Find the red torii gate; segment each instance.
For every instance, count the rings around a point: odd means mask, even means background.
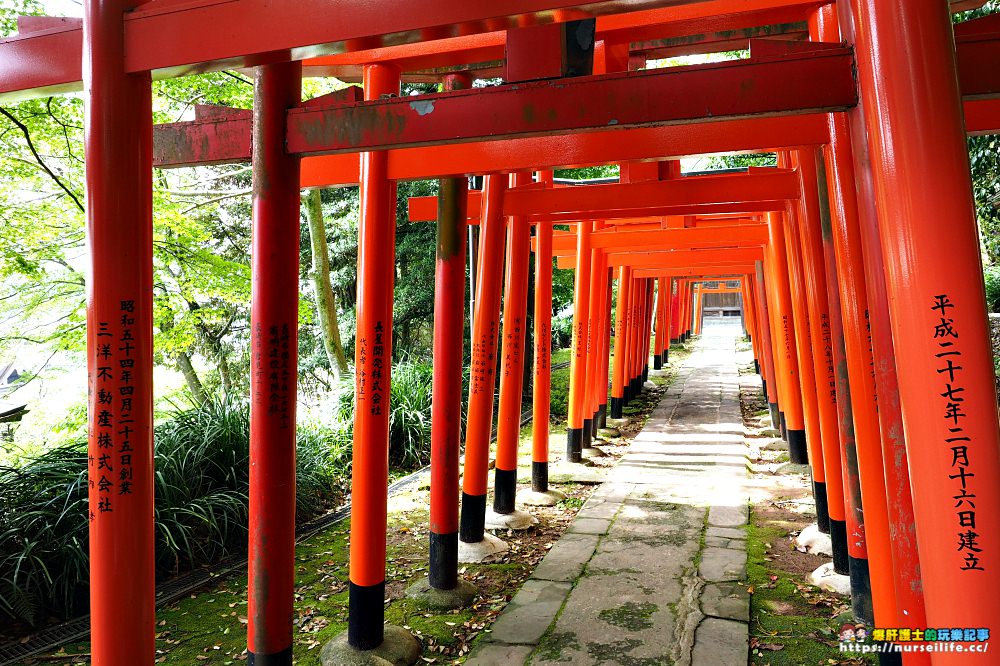
[[[115,367],[99,365],[95,353],[88,354],[93,386],[119,396],[113,411],[92,403],[93,450],[101,456],[98,435],[115,419],[109,444],[130,476],[117,485],[116,503],[99,487],[92,492],[92,547],[97,554],[116,553],[134,565],[127,576],[102,556],[93,558],[94,664],[131,664],[151,661],[152,643],[150,166],[152,154],[149,77],[242,64],[259,65],[255,163],[255,231],[254,352],[260,360],[294,347],[294,323],[277,288],[298,259],[288,238],[275,232],[297,217],[298,186],[362,182],[362,281],[371,300],[359,299],[359,332],[372,344],[371,355],[359,358],[359,369],[376,370],[375,342],[386,327],[386,279],[374,235],[386,233],[392,180],[421,176],[453,176],[488,169],[511,171],[548,166],[545,152],[562,146],[561,165],[600,163],[708,152],[828,144],[826,169],[842,184],[853,162],[858,189],[836,187],[832,200],[845,237],[859,238],[864,257],[848,254],[859,242],[818,246],[853,266],[865,265],[866,285],[853,278],[844,292],[871,302],[876,359],[892,360],[891,344],[910,362],[876,372],[880,394],[901,396],[901,409],[877,420],[890,445],[883,452],[866,444],[860,467],[862,493],[878,495],[879,458],[885,455],[890,473],[905,469],[891,453],[903,444],[893,425],[905,426],[914,496],[928,622],[940,626],[995,626],[1000,610],[990,556],[998,547],[996,537],[968,507],[956,521],[951,492],[976,495],[980,516],[1000,508],[997,429],[980,290],[975,289],[977,256],[958,84],[967,95],[965,128],[975,133],[996,130],[993,101],[972,98],[997,94],[992,60],[967,54],[994,54],[989,21],[959,29],[958,67],[944,3],[920,0],[901,7],[879,2],[840,2],[840,30],[829,11],[812,24],[814,37],[843,38],[857,50],[862,103],[855,105],[850,50],[785,47],[785,57],[772,51],[745,65],[694,69],[671,76],[607,76],[603,81],[580,81],[564,99],[553,99],[546,83],[529,87],[520,98],[503,89],[487,99],[511,113],[506,123],[470,125],[448,135],[448,123],[477,107],[477,93],[454,93],[425,99],[440,110],[421,117],[410,99],[297,110],[298,65],[281,62],[348,48],[373,48],[364,38],[391,34],[398,43],[493,31],[497,8],[435,1],[415,12],[394,0],[376,17],[344,1],[337,24],[325,21],[327,6],[310,0],[287,6],[252,0],[213,4],[200,0],[181,5],[165,1],[145,3],[86,3],[82,36],[87,94],[88,234],[94,251],[87,346],[92,353],[108,338],[116,344]],[[703,109],[624,108],[621,132],[598,134],[620,109],[600,108],[578,123],[518,123],[520,101],[559,111],[571,107],[578,95],[607,93],[641,84],[650,94],[669,87],[717,93],[713,79],[773,85],[774,98],[746,100],[723,96]],[[277,387],[255,369],[255,433],[274,432],[267,445],[255,436],[253,496],[273,485],[288,489],[288,444],[294,442],[294,365],[279,363]],[[54,29],[39,60],[24,61],[24,40],[6,40],[0,47],[1,94],[73,83],[72,31]],[[290,631],[283,630],[290,598],[290,560],[286,576],[276,575],[251,596],[251,654],[260,663],[290,663]],[[520,0],[505,8],[507,17],[532,16],[547,22],[551,10],[582,10],[559,19],[674,3],[566,3]],[[376,570],[352,567],[352,604],[370,613],[382,604]],[[251,525],[251,538],[289,543],[288,528],[274,504]],[[398,65],[366,65],[366,93],[370,98],[398,87]],[[728,120],[724,133],[711,123],[684,125],[684,132],[639,126],[704,119],[705,110]],[[383,423],[374,412],[370,428],[359,422],[360,443],[376,454]],[[323,133],[332,121],[374,128],[359,140]],[[352,625],[355,648],[380,642],[381,627]],[[850,323],[839,332],[850,374],[864,366],[845,344],[858,332]],[[896,615],[891,592],[876,596],[875,616],[890,624]],[[884,586],[903,568],[894,554],[872,577]],[[356,157],[333,156],[303,159],[301,180],[295,172],[302,155],[367,149],[359,168]],[[734,119],[742,115],[805,111],[838,113],[782,118]],[[956,556],[953,536],[935,531],[939,525],[961,525],[963,541]],[[822,289],[806,280],[804,304],[816,309]],[[594,129],[595,133],[550,140],[527,135]],[[371,487],[356,500],[377,511],[380,489]],[[250,566],[272,566],[288,552],[277,548]],[[934,364],[946,355],[952,382],[942,384]],[[358,538],[358,551],[378,555],[378,543]],[[407,119],[404,131],[387,131],[387,118]],[[421,173],[421,161],[436,157],[435,173]],[[839,307],[828,304],[836,339]],[[840,422],[857,427],[858,417],[841,412]],[[950,445],[951,463],[940,456],[940,441]],[[959,483],[950,483],[940,469],[955,469]],[[937,222],[952,214],[960,220],[946,229]],[[506,144],[477,141],[492,136],[512,138]],[[796,89],[786,84],[797,76],[807,83]],[[934,160],[941,170],[914,168]],[[243,150],[226,148],[222,162]],[[226,23],[234,29],[220,34],[213,27]],[[267,608],[254,608],[254,599],[268,599]],[[474,142],[453,146],[432,145],[457,140]],[[886,275],[885,291],[872,281]],[[410,149],[370,152],[402,145]]]

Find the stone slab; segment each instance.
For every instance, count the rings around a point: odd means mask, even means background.
[[[709,526],[706,530],[706,536],[719,537],[727,539],[738,539],[745,540],[747,535],[745,530],[740,528],[723,527]]]
[[[584,568],[594,554],[598,543],[599,537],[595,535],[580,533],[568,533],[557,541],[536,568],[532,575],[535,579],[554,581],[574,581],[580,576]]]
[[[709,509],[708,520],[709,525],[724,527],[736,527],[748,524],[748,504],[743,504],[738,506],[713,506]]]
[[[705,580],[711,582],[734,581],[744,580],[746,573],[746,553],[727,548],[706,547],[702,552],[702,557],[699,569],[700,576]]]
[[[595,518],[578,518],[572,522],[566,532],[570,534],[582,534],[601,535],[606,534],[611,524],[610,520]]]
[[[741,666],[747,663],[749,644],[748,624],[731,620],[708,617],[697,628],[691,662],[691,666]]]
[[[746,622],[749,622],[750,602],[750,595],[747,589],[743,584],[736,582],[706,583],[701,595],[701,610],[707,616]]]
[[[561,608],[571,588],[569,583],[529,579],[515,596],[492,627],[491,641],[515,645],[536,645]]]
[[[471,666],[523,666],[527,661],[532,651],[532,646],[508,645],[484,642],[477,648],[465,663]]]

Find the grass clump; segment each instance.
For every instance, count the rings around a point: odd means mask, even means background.
[[[177,412],[154,429],[156,573],[161,578],[213,562],[246,549],[249,464],[249,408],[244,402],[222,399]],[[89,591],[87,441],[75,440],[47,451],[15,467],[0,467],[0,617],[35,626],[51,617],[63,618],[86,612]],[[297,516],[302,521],[326,510],[340,494],[343,475],[350,462],[350,430],[325,427],[301,427],[297,447]]]

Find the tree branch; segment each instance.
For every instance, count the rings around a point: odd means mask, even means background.
[[[43,160],[37,151],[32,140],[30,132],[27,126],[20,121],[5,108],[0,107],[0,114],[6,117],[19,128],[23,135],[31,152],[38,163],[43,169],[52,179],[72,200],[81,212],[85,212],[85,208],[78,198],[48,166]]]

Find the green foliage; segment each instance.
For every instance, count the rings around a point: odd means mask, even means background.
[[[567,347],[571,344],[572,336],[572,315],[567,316],[553,317],[551,324],[551,335],[552,343],[555,348]]]
[[[995,135],[968,137],[970,162],[972,171],[975,201],[981,236],[987,255],[992,262],[1000,262],[1000,187],[1000,139]]]
[[[616,163],[610,165],[606,165],[556,170],[553,175],[557,178],[564,178],[585,180],[587,179],[610,178],[617,178],[619,175],[619,167]]]
[[[407,360],[392,365],[389,412],[389,459],[393,467],[404,469],[414,469],[429,463],[430,453],[432,381],[433,369],[432,364]],[[355,409],[353,383],[343,382],[336,391],[337,409],[337,420],[344,423],[353,423],[355,419]],[[463,395],[467,393],[468,378],[467,371],[464,380]]]
[[[1000,266],[987,266],[984,271],[987,306],[991,312],[1000,313]]]
[[[220,399],[189,410],[180,410],[155,430],[156,567],[160,577],[218,561],[223,557],[246,550],[249,435],[249,414],[247,404]],[[87,457],[86,441],[76,441],[47,451],[17,468],[0,466],[0,616],[35,625],[50,616],[67,617],[86,610],[88,578]],[[326,509],[339,492],[350,460],[350,428],[300,427],[297,450],[297,515],[302,521]]]
[[[755,166],[775,166],[777,162],[777,157],[775,153],[751,153],[747,154],[741,154],[714,156],[709,159],[707,169],[727,169],[748,167]]]
[[[1000,144],[996,135],[969,137],[968,143],[975,201],[980,227],[981,238],[986,252],[991,262],[995,263],[1000,262],[1000,196]],[[960,13],[953,16],[956,23],[1000,12],[1000,0],[988,0],[982,8]]]

